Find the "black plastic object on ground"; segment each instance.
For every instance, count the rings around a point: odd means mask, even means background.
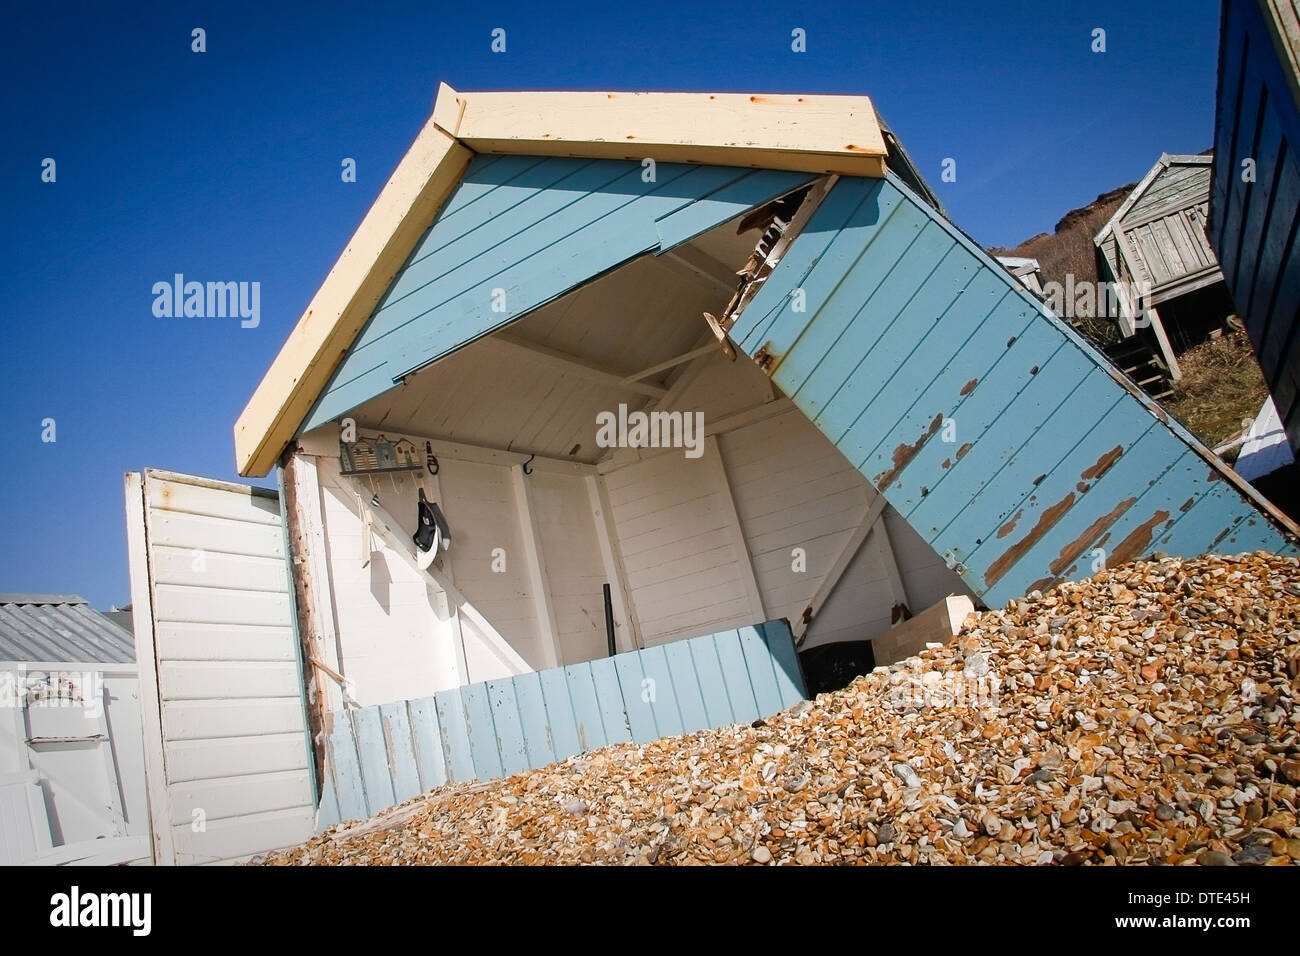
[[[810,699],[820,693],[843,689],[856,677],[869,673],[875,666],[874,650],[870,641],[835,642],[799,652],[799,659]]]

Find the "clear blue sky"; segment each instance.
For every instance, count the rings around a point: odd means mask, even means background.
[[[1062,213],[1146,172],[1162,152],[1198,152],[1212,143],[1218,23],[1217,0],[1102,0],[1098,2],[762,3],[459,3],[62,3],[10,5],[0,35],[3,324],[5,343],[0,376],[5,442],[0,591],[80,592],[98,607],[128,602],[122,474],[147,466],[233,479],[233,422],[305,305],[428,114],[440,79],[462,89],[602,89],[867,93],[900,136],[959,224],[983,244],[1010,244],[1052,227]],[[261,325],[246,330],[234,319],[154,318],[152,285],[179,272],[196,279],[261,282]],[[792,53],[789,38],[795,26],[807,32],[807,53]],[[342,158],[357,159],[358,182],[340,181]],[[488,49],[494,27],[508,31],[505,55]],[[1107,53],[1090,52],[1092,28],[1107,30]],[[940,163],[957,160],[957,182],[939,182]],[[207,53],[190,52],[194,27],[206,29]],[[56,419],[57,442],[40,441],[44,418]],[[40,181],[45,157],[56,159],[57,182]]]

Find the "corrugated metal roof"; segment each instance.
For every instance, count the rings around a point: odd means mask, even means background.
[[[0,593],[0,660],[21,662],[74,663],[129,663],[135,660],[133,634],[90,607],[84,598],[74,595],[45,595]]]

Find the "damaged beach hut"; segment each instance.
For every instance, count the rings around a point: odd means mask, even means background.
[[[807,693],[795,647],[888,637],[912,615],[959,595],[991,605],[1152,552],[1296,551],[1295,529],[943,217],[866,97],[677,94],[461,93],[443,86],[427,123],[311,302],[234,427],[239,472],[258,477],[279,466],[280,495],[156,471],[126,476],[139,659],[154,661],[145,717],[156,860],[163,862],[225,861],[301,840],[335,820],[367,816],[441,783],[506,775],[619,741],[640,741],[775,714]]]

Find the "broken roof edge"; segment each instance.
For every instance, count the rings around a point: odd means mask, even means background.
[[[455,188],[475,153],[571,156],[598,159],[637,159],[877,177],[884,176],[887,150],[874,107],[866,96],[697,93],[461,93],[442,83],[432,113],[358,227],[264,375],[233,428],[238,472],[245,477],[265,476],[275,464],[419,238]]]

